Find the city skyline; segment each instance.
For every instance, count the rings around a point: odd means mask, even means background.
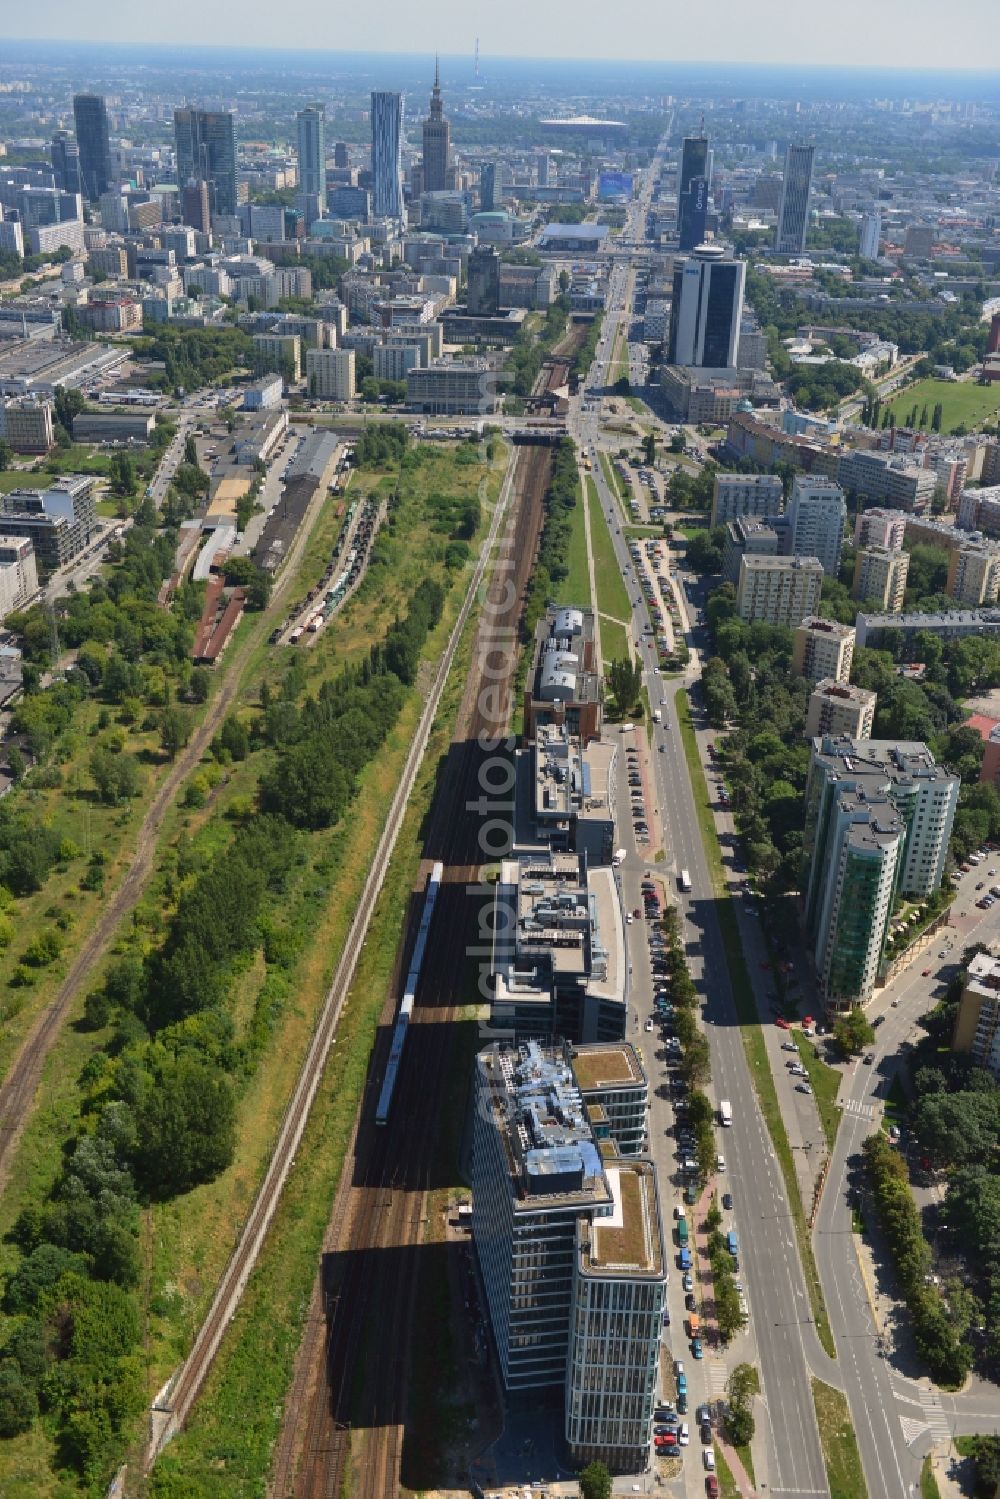
[[[994,13],[990,0],[954,0],[948,29],[938,26],[939,10],[930,0],[892,0],[875,10],[860,0],[842,0],[835,32],[823,23],[829,18],[817,0],[807,0],[792,11],[783,0],[763,0],[751,10],[737,0],[719,0],[713,11],[715,35],[727,38],[727,56],[712,62],[729,63],[851,66],[857,59],[857,27],[862,28],[868,64],[889,69],[924,68],[973,72],[1000,66],[1000,31],[989,26]],[[466,37],[469,55],[478,34],[484,57],[565,58],[566,24],[572,18],[573,56],[584,60],[635,61],[630,37],[642,35],[644,62],[706,63],[703,25],[699,16],[681,11],[671,17],[669,31],[651,0],[623,0],[610,35],[601,13],[571,12],[567,1],[540,12],[526,0],[511,0],[500,19],[473,15],[457,0],[438,0],[417,12],[392,0],[376,34],[366,13],[338,16],[337,39],[344,51],[366,51],[385,34],[392,35],[400,51],[425,52],[428,37]],[[167,16],[140,14],[121,0],[110,0],[88,20],[88,37],[79,37],[79,12],[71,0],[44,0],[38,5],[5,19],[3,38],[36,41],[52,37],[92,42],[173,44],[178,35],[197,34],[204,46],[229,46],[231,32],[224,13],[207,12],[193,0],[180,0]],[[321,27],[326,14],[309,2],[291,13],[250,5],[241,15],[239,45],[286,49],[322,45]],[[510,51],[511,37],[531,37],[531,47]],[[970,31],[977,35],[974,51],[967,46]]]

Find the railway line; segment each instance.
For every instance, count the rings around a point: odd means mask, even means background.
[[[469,810],[481,794],[479,775],[487,741],[500,739],[510,716],[515,653],[501,679],[486,667],[498,640],[514,640],[534,564],[542,518],[542,503],[553,457],[550,447],[532,446],[517,450],[509,521],[480,622],[474,664],[466,683],[455,733],[439,780],[424,847],[423,878],[435,860],[443,873],[391,1114],[385,1128],[376,1128],[374,1116],[392,1028],[394,1001],[388,1001],[353,1144],[325,1238],[323,1267],[316,1284],[274,1464],[270,1492],[277,1499],[380,1499],[397,1492],[407,1461],[405,1434],[410,1323],[418,1300],[427,1194],[439,1154],[440,1102],[445,1093],[459,1009],[468,999],[464,941],[478,917],[472,886],[487,855],[479,847],[480,818]],[[398,955],[393,993],[398,993],[408,970],[421,905],[415,902]]]
[[[301,1069],[281,1123],[272,1156],[252,1206],[186,1361],[152,1406],[150,1439],[143,1464],[148,1472],[157,1455],[186,1420],[253,1269],[277,1207],[284,1183],[302,1136],[359,955],[407,807],[407,803],[456,650],[489,565],[509,504],[517,465],[512,463],[506,476],[488,534],[454,626],[427,693],[427,699],[407,762],[388,812],[385,825]]]

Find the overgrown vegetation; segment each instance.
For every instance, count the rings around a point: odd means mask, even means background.
[[[573,508],[581,501],[575,444],[570,437],[561,440],[556,450],[550,479],[543,502],[544,516],[539,545],[538,559],[533,573],[522,623],[522,638],[530,642],[555,586],[568,575]]]

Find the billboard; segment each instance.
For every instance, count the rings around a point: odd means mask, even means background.
[[[633,197],[633,176],[627,173],[617,172],[600,172],[598,179],[598,199],[602,201],[627,201]]]

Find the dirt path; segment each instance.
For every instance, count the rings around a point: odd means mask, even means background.
[[[122,879],[70,967],[52,1002],[41,1012],[0,1086],[0,1193],[7,1185],[17,1146],[33,1107],[45,1063],[74,997],[102,959],[121,922],[138,903],[153,868],[158,832],[179,788],[199,762],[238,693],[245,668],[279,610],[281,598],[293,577],[326,494],[320,489],[307,511],[269,604],[235,654],[231,655],[222,681],[204,717],[153,798],[140,827],[135,854]]]

